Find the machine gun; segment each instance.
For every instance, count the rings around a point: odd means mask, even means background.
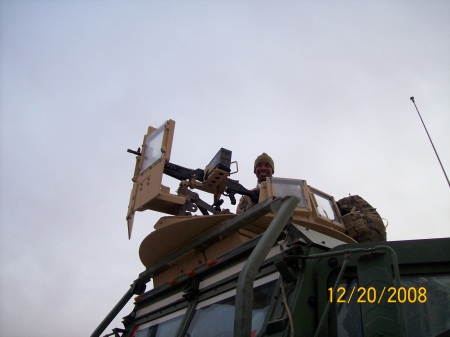
[[[220,205],[224,202],[220,197],[221,193],[229,198],[232,205],[236,205],[236,199],[235,194],[245,195],[249,197],[253,202],[257,203],[259,198],[259,192],[247,189],[236,180],[228,178],[230,171],[230,167],[231,151],[221,148],[210,163],[205,169],[191,169],[170,162],[164,165],[163,173],[181,181],[178,191],[178,195],[184,195],[189,196],[191,200],[199,206],[203,214],[208,214],[205,210],[214,213],[220,210]],[[197,194],[189,191],[184,187],[195,188],[214,194],[214,203],[209,207],[199,199]],[[141,156],[140,148],[136,151],[128,149],[127,152]]]
[[[182,181],[185,180],[189,181],[193,178],[199,182],[205,183],[208,179],[211,174],[207,175],[205,180],[205,170],[199,169],[194,170],[183,167],[172,163],[167,163],[164,168],[164,174],[172,177]],[[236,205],[236,199],[235,194],[245,195],[249,197],[253,202],[257,203],[259,198],[259,193],[256,191],[247,189],[237,181],[226,177],[225,184],[226,187],[222,194],[230,198],[231,205]],[[196,187],[205,190],[198,184],[194,184],[194,188]],[[214,201],[213,205],[221,201],[219,199]],[[222,151],[229,151],[224,149],[219,150]],[[216,176],[214,173],[212,176]],[[206,190],[207,192],[210,190]]]

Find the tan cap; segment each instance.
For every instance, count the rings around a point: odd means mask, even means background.
[[[257,157],[254,164],[254,173],[256,173],[256,166],[260,163],[266,162],[267,163],[272,167],[272,173],[274,173],[274,162],[272,158],[266,153],[263,153]]]

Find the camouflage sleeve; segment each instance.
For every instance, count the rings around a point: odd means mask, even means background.
[[[239,203],[236,209],[236,214],[240,214],[254,205],[254,204],[248,196],[243,195],[240,199],[239,202]]]

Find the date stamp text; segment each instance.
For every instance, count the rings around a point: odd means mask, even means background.
[[[338,287],[335,292],[331,286],[328,290],[328,294],[329,302],[344,303],[351,303],[351,301],[355,301],[358,303],[375,303],[380,304],[383,299],[389,303],[406,303],[404,302],[413,303],[426,303],[427,299],[427,291],[425,287],[415,288],[417,287],[383,287],[383,289],[377,289],[374,287],[354,287],[350,288],[342,287]]]

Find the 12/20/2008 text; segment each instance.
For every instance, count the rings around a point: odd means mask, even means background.
[[[377,289],[374,287],[354,287],[350,288],[342,287],[338,287],[335,291],[332,287],[328,288],[329,302],[344,303],[350,303],[354,299],[358,303],[381,303],[382,299],[385,297],[388,303],[403,303],[407,302],[412,303],[425,303],[427,300],[427,292],[425,287],[411,287],[407,288],[403,287],[395,288],[397,287],[383,287],[383,289]]]

